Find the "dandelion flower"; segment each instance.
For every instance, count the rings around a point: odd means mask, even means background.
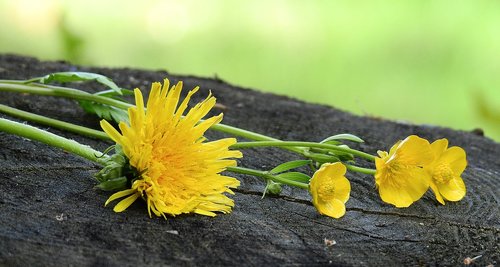
[[[435,161],[425,168],[430,173],[432,178],[430,182],[430,186],[435,195],[437,200],[442,204],[445,204],[444,199],[451,201],[459,201],[466,195],[466,188],[461,176],[467,165],[466,154],[462,148],[456,146],[448,148],[448,139],[438,139],[430,145],[435,157]]]
[[[173,216],[185,213],[195,213],[210,216],[215,216],[217,212],[228,213],[234,205],[234,201],[223,194],[227,193],[234,194],[230,189],[239,186],[239,180],[219,174],[228,167],[237,165],[233,158],[243,157],[240,151],[229,150],[229,146],[236,144],[236,139],[228,138],[207,142],[203,136],[205,131],[222,120],[222,114],[200,121],[215,106],[215,98],[210,95],[203,101],[191,108],[183,118],[182,114],[186,111],[190,98],[197,91],[198,87],[189,92],[184,100],[178,105],[182,88],[182,81],[169,88],[169,79],[165,79],[163,87],[160,83],[153,83],[149,98],[147,102],[147,110],[144,109],[143,97],[139,89],[134,89],[136,106],[128,109],[130,124],[123,122],[119,123],[120,133],[105,120],[101,120],[101,127],[121,147],[131,166],[135,169],[139,176],[130,180],[130,188],[113,194],[107,201],[105,205],[114,200],[124,197],[114,208],[115,213],[126,210],[136,200],[140,197],[146,201],[149,215],[153,213],[158,216],[172,215]]]
[[[431,177],[423,168],[423,166],[430,164],[434,158],[429,142],[415,135],[411,135],[402,141],[397,142],[391,149],[389,153],[382,151],[378,152],[379,156],[375,160],[376,165],[375,182],[382,200],[387,203],[393,204],[397,207],[408,207],[415,201],[421,198],[424,193],[428,190]]]
[[[320,169],[316,171],[310,181],[309,188],[311,194],[313,198],[313,204],[319,212],[321,214],[336,218],[342,217],[346,213],[345,204],[349,198],[351,188],[348,180],[345,176],[346,168],[341,162],[323,164]]]

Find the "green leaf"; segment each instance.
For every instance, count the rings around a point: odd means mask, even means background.
[[[42,83],[47,84],[51,82],[67,82],[90,81],[95,81],[106,86],[114,91],[119,95],[122,95],[121,88],[116,85],[111,79],[105,76],[99,74],[86,72],[59,72],[55,73],[52,73],[40,78],[39,82]]]
[[[305,183],[309,183],[309,181],[311,178],[311,177],[303,173],[297,172],[286,172],[288,173],[283,173],[276,175],[277,177],[282,178],[289,180]]]
[[[271,174],[275,174],[290,170],[291,169],[292,169],[304,166],[309,164],[310,162],[311,164],[311,160],[294,160],[296,161],[291,161],[283,163],[277,166],[268,172]]]
[[[337,134],[339,135],[334,135],[327,138],[320,142],[321,143],[326,143],[331,141],[335,141],[337,144],[338,142],[334,140],[346,140],[361,143],[365,141],[363,140],[357,136],[350,134]]]
[[[84,109],[84,111],[90,114],[94,114],[103,119],[110,121],[114,121],[117,123],[122,122],[120,121],[128,122],[129,119],[127,111],[115,107],[90,101],[79,101],[80,106]]]

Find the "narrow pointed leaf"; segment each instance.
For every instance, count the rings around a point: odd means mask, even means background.
[[[300,167],[307,165],[312,162],[309,160],[294,160],[296,161],[291,161],[283,163],[277,166],[268,172],[271,174],[275,174],[290,170],[291,169],[297,168]]]
[[[330,141],[341,140],[346,140],[361,143],[365,141],[363,140],[357,136],[350,134],[337,134],[339,135],[334,135],[327,138],[320,142],[321,143],[325,143]]]

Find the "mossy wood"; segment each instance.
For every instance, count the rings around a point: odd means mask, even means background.
[[[244,128],[285,140],[319,141],[336,133],[351,133],[364,138],[365,144],[350,143],[354,147],[373,154],[380,149],[387,149],[398,140],[413,134],[432,140],[445,137],[454,145],[462,146],[467,152],[469,165],[463,176],[468,193],[462,201],[441,206],[430,192],[409,208],[398,209],[380,201],[372,176],[348,172],[352,187],[346,215],[338,220],[319,215],[310,202],[310,197],[306,191],[286,188],[279,197],[261,197],[265,183],[251,176],[236,175],[243,183],[234,196],[236,204],[233,213],[212,218],[197,215],[179,216],[175,218],[149,218],[144,202],[137,202],[123,213],[113,213],[112,208],[102,206],[110,194],[93,188],[96,184],[92,177],[100,169],[96,164],[55,148],[0,132],[0,265],[14,266],[27,265],[57,266],[188,265],[229,265],[236,264],[257,266],[293,264],[374,265],[461,265],[465,258],[483,255],[473,263],[481,266],[500,263],[500,144],[477,134],[437,127],[398,123],[368,116],[357,116],[326,106],[310,104],[289,98],[237,87],[216,79],[174,75],[165,72],[130,69],[93,68],[71,65],[64,62],[41,62],[36,59],[9,55],[0,55],[0,79],[25,79],[61,71],[83,71],[96,72],[112,78],[118,85],[127,88],[139,87],[145,92],[149,91],[150,83],[167,77],[173,81],[183,80],[188,90],[199,84],[201,91],[194,100],[202,100],[211,89],[219,104],[213,113],[225,112],[224,123]],[[98,129],[98,119],[85,113],[73,100],[0,92],[0,103],[36,113]],[[242,166],[270,170],[285,160],[299,159],[292,154],[278,149],[262,149],[243,150],[245,158],[240,162]],[[83,137],[53,129],[47,129],[104,151],[111,143]],[[93,93],[101,89],[98,84],[73,85]],[[211,131],[208,138],[218,138],[225,135]],[[368,162],[358,159],[358,164],[365,167],[374,167]],[[341,99],[330,99],[333,106]]]

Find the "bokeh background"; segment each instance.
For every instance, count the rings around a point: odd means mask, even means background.
[[[445,126],[468,131],[477,128],[483,129],[486,135],[500,142],[500,1],[483,0],[465,1],[448,0],[368,1],[277,1],[263,0],[241,1],[219,0],[194,1],[148,0],[137,1],[115,0],[0,0],[0,53],[13,53],[35,56],[42,59],[63,59],[77,64],[165,69],[173,73],[219,78],[236,85],[292,96],[310,102],[326,104],[358,114],[414,123]]]

